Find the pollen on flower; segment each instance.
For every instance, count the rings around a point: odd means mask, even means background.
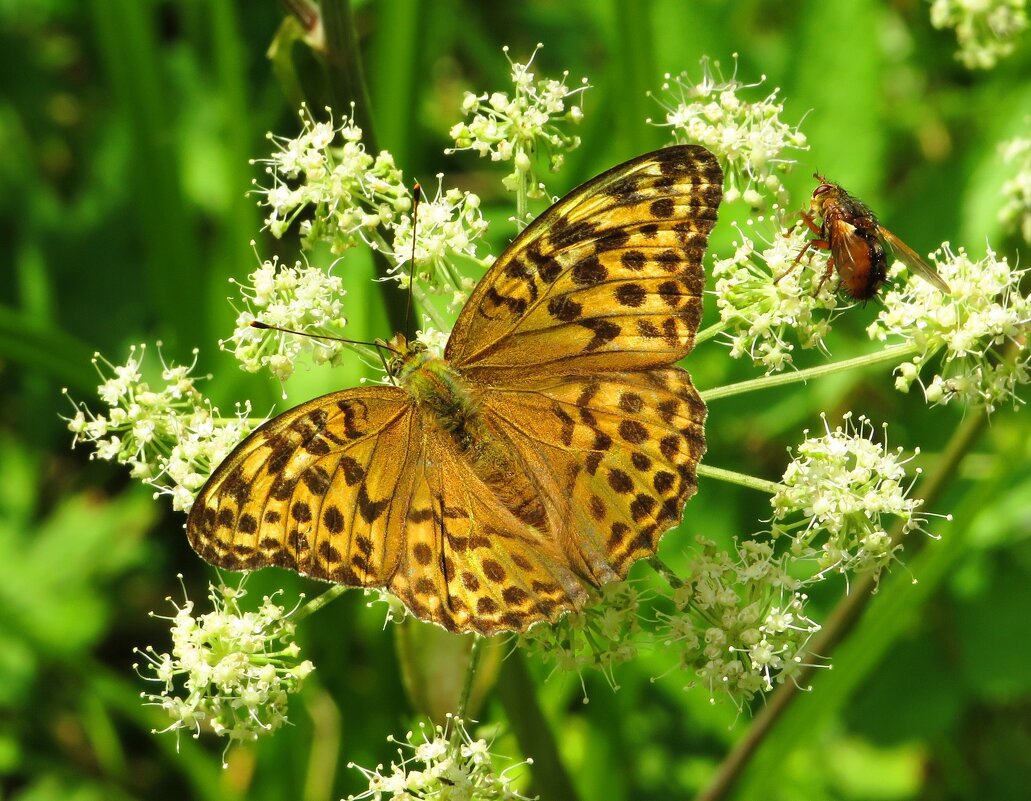
[[[922,530],[926,519],[917,513],[923,501],[907,497],[913,482],[906,477],[905,465],[914,457],[904,458],[901,447],[889,452],[886,437],[880,443],[873,439],[874,427],[866,417],[860,416],[854,423],[851,413],[846,413],[842,424],[832,430],[824,417],[824,434],[812,437],[805,431],[806,439],[797,449],[783,476],[781,489],[771,499],[774,516],[773,535],[790,537],[792,554],[801,559],[816,561],[819,576],[830,572],[879,574],[892,560],[901,546],[887,535],[890,520],[900,521],[902,535],[914,530]]]
[[[956,399],[994,410],[1000,403],[1021,403],[1017,390],[1031,380],[1031,297],[1021,294],[1021,281],[1027,270],[1016,269],[989,249],[985,257],[974,262],[962,247],[954,253],[947,242],[930,257],[935,268],[952,290],[944,295],[926,281],[911,281],[885,294],[883,310],[867,330],[870,337],[883,342],[892,335],[917,344],[920,353],[911,361],[896,368],[896,388],[907,392],[914,381],[920,381],[929,404],[944,404]],[[922,374],[940,353],[937,372],[928,379],[920,379]],[[889,275],[897,275],[903,266],[895,264]]]
[[[740,95],[763,84],[765,76],[755,83],[745,84],[736,79],[737,59],[735,54],[734,74],[728,79],[722,78],[719,62],[712,62],[706,57],[701,60],[702,78],[696,84],[685,72],[676,77],[666,73],[659,100],[666,112],[663,124],[672,129],[674,142],[702,144],[719,157],[725,173],[724,200],[733,201],[740,198],[754,208],[766,205],[769,198],[784,203],[787,195],[780,177],[796,163],[786,153],[808,149],[806,138],[799,129],[782,122],[783,104],[776,99],[780,89],[775,89],[763,99],[755,101],[744,100]]]
[[[809,237],[802,226],[795,226],[786,233],[775,233],[758,244],[736,225],[741,240],[734,243],[735,253],[727,258],[714,260],[715,297],[723,329],[734,358],[747,356],[771,373],[792,365],[793,339],[804,349],[815,348],[827,354],[825,342],[837,302],[832,280],[825,280],[827,257],[823,252],[810,250],[806,258],[796,263],[797,257]]]
[[[165,363],[159,344],[160,382],[155,384],[144,379],[146,345],[133,346],[125,365],[114,365],[98,353],[92,361],[102,379],[97,392],[108,410],[97,415],[84,403],[72,401],[75,411],[67,424],[74,435],[73,446],[80,441],[91,443],[95,449],[90,457],[113,461],[129,466],[134,477],[155,488],[157,494],[170,494],[174,510],[189,511],[197,493],[212,471],[257,423],[249,419],[250,403],[239,406],[234,417],[224,417],[195,386],[198,376],[191,375],[197,360],[187,366]]]
[[[690,676],[688,688],[699,683],[706,687],[713,702],[725,697],[740,708],[757,694],[771,691],[775,685],[793,677],[803,662],[808,641],[820,627],[805,614],[806,595],[799,591],[800,582],[787,571],[787,555],[775,555],[772,545],[752,539],[736,543],[735,554],[723,550],[710,540],[695,540],[699,551],[692,560],[688,579],[672,593],[673,612],[659,612],[657,637],[663,649],[677,654],[680,669]]]
[[[473,737],[462,719],[448,714],[447,724],[431,727],[421,723],[418,732],[409,731],[403,740],[388,738],[397,745],[397,760],[392,760],[388,771],[382,764],[371,770],[350,762],[348,766],[361,772],[368,783],[368,790],[348,797],[348,801],[364,801],[368,799],[398,801],[415,801],[419,799],[495,799],[499,801],[530,801],[518,791],[518,774],[533,761],[514,762],[498,773],[494,764],[499,758],[491,754],[487,739]]]
[[[163,731],[189,731],[196,737],[206,730],[234,741],[251,741],[275,731],[286,722],[288,696],[297,692],[314,667],[310,661],[299,659],[299,649],[294,641],[294,623],[289,619],[293,612],[276,603],[273,596],[266,596],[257,610],[245,611],[240,603],[247,593],[241,587],[209,585],[208,596],[213,611],[196,615],[194,602],[185,597],[181,606],[169,599],[176,611],[172,616],[152,615],[171,623],[172,649],[170,654],[159,653],[152,647],[135,651],[145,659],[144,664],[134,666],[142,678],[160,685],[159,692],[142,696],[168,713],[172,721]]]
[[[343,314],[343,299],[346,294],[341,278],[318,268],[298,262],[292,267],[283,265],[275,258],[263,262],[244,282],[230,281],[240,287],[240,309],[233,335],[219,344],[232,352],[245,370],[252,373],[267,367],[280,380],[288,379],[302,355],[308,355],[315,364],[336,364],[346,345],[329,339],[318,339],[318,335],[339,336],[347,321]],[[251,327],[253,321],[314,335],[306,337],[280,331]]]
[[[565,154],[579,146],[580,137],[564,132],[564,123],[579,123],[582,118],[582,109],[577,103],[588,86],[586,78],[574,89],[567,88],[568,71],[563,73],[561,80],[538,79],[530,69],[533,59],[543,45],[539,44],[525,64],[514,62],[508,57],[508,46],[502,49],[509,60],[514,91],[512,95],[502,92],[475,94],[467,91],[461,109],[472,118],[454,125],[450,132],[456,147],[446,149],[446,154],[468,149],[494,161],[513,163],[514,171],[504,179],[504,186],[511,191],[524,190],[527,197],[544,197],[543,185],[534,169],[534,156],[539,153],[546,153],[550,169],[556,172],[561,166]]]
[[[1008,56],[1015,50],[1017,38],[1027,26],[1026,0],[933,0],[930,10],[931,25],[939,29],[952,28],[955,32],[959,49],[955,56],[969,69],[989,69],[995,66],[999,59]]]

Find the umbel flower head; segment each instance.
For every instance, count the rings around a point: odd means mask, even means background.
[[[161,385],[154,386],[144,379],[145,344],[131,347],[128,361],[123,365],[114,365],[97,353],[92,360],[103,382],[97,387],[100,398],[108,407],[105,413],[95,414],[83,403],[73,403],[76,412],[67,422],[74,435],[73,446],[80,441],[90,442],[96,448],[90,457],[113,461],[130,466],[133,476],[156,488],[158,494],[171,494],[174,510],[189,511],[196,494],[211,472],[252,429],[249,404],[243,404],[235,417],[224,418],[196,388],[197,377],[192,375],[196,360],[196,349],[193,364],[186,366],[161,361]]]
[[[369,769],[351,763],[347,766],[361,771],[368,781],[368,790],[348,797],[348,801],[416,801],[432,799],[436,801],[529,801],[515,789],[514,773],[523,766],[531,764],[531,760],[516,764],[499,773],[495,772],[489,743],[483,739],[472,737],[462,719],[449,715],[446,725],[429,728],[421,723],[418,735],[410,730],[403,741],[388,738],[398,744],[398,761],[392,761],[388,771],[382,765]]]
[[[327,339],[317,339],[319,335],[338,336],[347,322],[343,315],[342,304],[346,293],[341,278],[318,268],[298,262],[292,267],[281,266],[277,259],[265,260],[244,282],[230,281],[239,284],[243,308],[238,315],[233,336],[219,344],[234,353],[245,371],[254,372],[266,367],[281,381],[288,379],[302,354],[308,353],[316,364],[335,364],[345,347],[343,343]],[[256,320],[271,326],[306,332],[314,336],[303,337],[279,331],[253,328],[250,323]]]
[[[241,609],[244,589],[212,585],[208,588],[212,611],[196,616],[193,602],[186,598],[181,607],[173,602],[177,613],[164,619],[171,621],[172,653],[157,653],[152,646],[138,652],[147,661],[136,668],[144,678],[161,686],[157,694],[144,694],[151,704],[164,708],[173,722],[163,731],[190,731],[197,737],[204,728],[233,741],[250,741],[275,731],[286,721],[288,695],[296,693],[315,666],[309,661],[299,659],[299,648],[293,640],[294,625],[287,610],[267,595],[256,612]]]
[[[738,707],[795,675],[804,660],[806,643],[819,627],[805,615],[806,596],[798,590],[800,583],[786,571],[787,556],[776,556],[771,544],[754,540],[738,542],[735,555],[720,549],[711,540],[697,539],[698,553],[692,561],[688,580],[672,592],[674,611],[659,614],[660,626],[657,636],[665,651],[672,651],[678,655],[681,670],[691,677],[688,687],[700,682],[707,688],[714,703],[721,696],[729,698]]]
[[[810,236],[803,226],[795,226],[786,234],[776,233],[770,240],[757,244],[737,226],[741,241],[734,243],[735,253],[727,258],[714,260],[715,296],[725,336],[729,338],[732,357],[739,358],[746,355],[772,373],[792,364],[793,338],[803,349],[814,348],[827,352],[824,340],[830,329],[830,314],[837,306],[832,280],[823,281],[828,257],[823,252],[810,250],[808,258],[796,263],[796,258]]]
[[[565,153],[579,146],[579,137],[565,133],[563,123],[578,123],[582,117],[582,109],[575,102],[588,87],[585,79],[574,90],[567,87],[568,72],[563,73],[561,80],[538,79],[530,69],[533,59],[543,45],[539,44],[525,64],[509,60],[514,91],[512,95],[502,92],[478,94],[467,92],[462,103],[463,112],[472,118],[452,127],[451,134],[456,146],[445,151],[451,153],[461,150],[470,150],[499,162],[511,162],[514,170],[502,181],[510,192],[522,188],[528,197],[536,198],[545,196],[543,185],[534,169],[534,157],[541,152],[546,152],[550,169],[555,172],[562,166]],[[503,48],[507,59],[509,50],[507,46]]]
[[[710,149],[719,158],[725,174],[724,200],[729,202],[742,198],[755,209],[765,205],[767,196],[782,203],[786,201],[786,190],[780,178],[795,162],[786,152],[808,149],[806,138],[799,129],[782,121],[783,105],[777,100],[778,88],[762,99],[754,102],[744,99],[740,95],[765,83],[765,75],[753,84],[744,84],[736,79],[737,62],[735,54],[735,72],[728,80],[721,76],[719,62],[714,62],[711,69],[708,57],[701,59],[702,79],[695,84],[685,72],[678,76],[666,75],[659,101],[666,111],[664,123],[672,129],[674,141],[681,143],[698,143]]]
[[[391,154],[385,150],[375,157],[365,150],[362,130],[354,121],[353,112],[336,124],[331,120],[317,123],[307,106],[302,106],[300,113],[302,131],[295,139],[267,135],[277,148],[268,159],[262,160],[273,185],[259,188],[258,192],[269,211],[265,222],[271,233],[278,238],[309,208],[312,214],[301,223],[302,241],[307,247],[319,240],[329,241],[335,254],[378,235],[377,228],[390,225],[411,209],[411,196]]]
[[[782,479],[782,489],[771,498],[774,514],[773,536],[789,536],[792,541],[792,553],[800,559],[815,559],[820,574],[835,571],[845,573],[878,573],[888,564],[899,547],[888,534],[889,519],[900,520],[903,534],[922,527],[925,519],[917,514],[922,502],[908,497],[910,487],[907,483],[902,448],[889,452],[886,441],[876,442],[872,439],[873,425],[863,415],[853,422],[851,413],[846,413],[841,425],[832,430],[824,417],[824,435],[807,438],[798,448]]]
[[[557,671],[581,673],[586,669],[596,669],[601,671],[613,689],[618,688],[613,672],[616,666],[632,660],[641,648],[640,594],[630,581],[613,581],[596,590],[594,602],[575,612],[571,612],[552,624],[540,623],[520,636],[520,643],[544,661],[553,663]]]
[[[947,242],[931,256],[933,265],[952,290],[944,295],[926,281],[911,281],[885,294],[883,310],[867,330],[871,338],[882,341],[893,335],[916,344],[920,352],[913,360],[896,367],[896,387],[906,393],[914,381],[920,381],[928,403],[945,405],[954,399],[985,406],[991,412],[999,403],[1019,403],[1018,390],[1031,379],[1031,298],[1020,293],[1021,280],[1026,270],[1017,270],[989,249],[985,257],[974,262],[962,247],[954,253]],[[920,377],[937,354],[942,354],[936,372],[928,382]],[[896,264],[889,275],[897,275],[902,266]]]

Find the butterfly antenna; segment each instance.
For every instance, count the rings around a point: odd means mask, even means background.
[[[348,344],[362,345],[378,349],[382,348],[396,354],[399,352],[380,341],[371,342],[351,339],[328,335],[315,334],[267,324],[257,320],[253,320],[248,324],[252,327],[262,330],[273,330],[293,334],[299,336],[336,341]]]
[[[409,279],[404,326],[404,333],[408,333],[412,301],[415,273],[415,264],[417,221],[417,217],[418,209],[421,198],[421,185],[416,181],[413,186],[413,208],[412,231],[412,247],[409,270]]]

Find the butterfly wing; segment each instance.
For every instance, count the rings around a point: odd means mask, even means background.
[[[399,567],[389,587],[416,616],[455,631],[476,631],[487,636],[503,630],[524,630],[539,620],[554,620],[564,612],[582,606],[588,598],[581,579],[551,536],[523,522],[496,500],[493,489],[484,483],[460,452],[454,440],[438,428],[426,426],[423,458],[419,459],[408,515],[407,540]]]
[[[697,490],[696,467],[704,452],[705,406],[684,369],[672,367],[636,371],[603,373],[596,376],[565,375],[484,391],[481,399],[485,419],[519,457],[527,474],[536,478],[542,492],[557,500],[552,535],[569,563],[596,585],[625,576],[632,562],[656,552],[661,535],[679,522],[686,502]]]
[[[231,569],[254,569],[268,565],[286,566],[303,574],[354,586],[382,586],[392,578],[402,560],[405,506],[392,500],[409,495],[414,482],[413,465],[421,435],[420,421],[408,393],[393,387],[370,387],[337,392],[304,403],[271,420],[253,432],[217,468],[196,499],[187,521],[187,535],[194,549],[211,564]]]
[[[268,422],[245,439],[217,469],[196,500],[187,521],[188,540],[203,558],[218,566],[237,570],[276,565],[344,585],[389,588],[416,616],[454,630],[491,634],[504,629],[520,629],[583,604],[587,594],[552,542],[499,505],[459,452],[453,440],[420,414],[406,391],[392,387],[372,387],[333,393],[301,405]]]
[[[689,353],[701,315],[703,276],[701,262],[722,194],[722,172],[713,154],[696,145],[678,145],[650,153],[618,166],[580,186],[541,215],[515,239],[480,282],[457,320],[444,356],[467,377],[493,384],[561,371],[589,372],[614,368],[631,369],[670,364]]]

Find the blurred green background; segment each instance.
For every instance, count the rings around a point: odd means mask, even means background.
[[[209,571],[189,549],[179,516],[115,466],[89,461],[87,447],[73,451],[61,415],[71,412],[59,389],[95,405],[94,350],[123,363],[130,343],[162,341],[165,357],[183,363],[200,347],[199,370],[216,376],[202,388],[225,410],[246,397],[263,413],[278,400],[279,386],[265,376],[244,376],[216,345],[232,328],[229,277],[246,277],[264,257],[298,258],[296,242],[270,240],[248,188],[262,173],[248,161],[268,154],[265,132],[296,132],[295,90],[279,82],[265,53],[286,13],[279,4],[252,0],[1,0],[0,5],[0,519],[0,788],[9,799],[338,798],[362,787],[348,760],[372,766],[394,753],[385,738],[412,725],[389,634],[358,593],[347,594],[298,635],[317,671],[291,709],[292,725],[220,767],[221,741],[150,735],[165,723],[140,704],[132,647],[167,648],[167,628],[147,612],[166,612],[182,571],[191,597],[202,602]],[[390,149],[407,175],[431,184],[433,175],[482,194],[496,254],[512,234],[512,207],[488,161],[441,155],[464,92],[509,89],[504,43],[523,61],[540,41],[538,75],[589,77],[581,147],[548,188],[555,195],[618,162],[667,142],[667,131],[644,123],[662,111],[644,92],[658,89],[665,71],[700,78],[699,58],[709,54],[746,83],[769,76],[753,100],[780,86],[788,123],[801,121],[811,146],[787,181],[796,205],[805,203],[816,168],[869,202],[888,226],[923,253],[947,239],[981,257],[987,241],[1014,260],[1019,246],[996,222],[1006,170],[998,143],[1028,131],[1031,97],[1029,42],[991,72],[968,73],[954,58],[954,35],[932,29],[921,0],[786,3],[656,0],[494,3],[453,0],[385,0],[354,5],[378,146]],[[863,799],[1026,798],[1031,780],[1031,460],[1026,411],[996,413],[935,510],[955,516],[885,581],[861,624],[761,748],[736,797],[775,799]],[[700,789],[751,719],[730,706],[711,707],[706,692],[682,692],[689,678],[671,675],[661,653],[622,668],[615,695],[600,676],[586,676],[591,703],[582,704],[580,682],[530,662],[539,701],[581,799],[685,799]],[[914,465],[930,467],[965,413],[898,394],[884,369],[713,403],[708,463],[776,480],[801,430],[849,409],[891,422],[891,442],[923,451]],[[769,509],[764,496],[705,480],[683,524],[663,545],[674,563],[696,534],[724,540],[756,530]],[[366,257],[348,256],[350,335],[369,338],[390,333]],[[709,387],[757,374],[710,342],[689,359],[698,385]],[[291,402],[355,383],[361,367],[303,372],[290,383]],[[836,359],[871,350],[861,332],[877,310],[873,303],[841,318],[831,343]],[[300,43],[293,52],[304,91],[316,107],[330,99],[317,63]],[[253,577],[252,597],[275,589],[318,591],[295,576],[273,570]],[[712,249],[726,255],[746,208],[724,208]],[[813,600],[813,611],[830,609],[845,588],[831,581]],[[479,717],[505,721],[505,709],[494,699]],[[517,756],[520,744],[504,736],[497,749]]]

